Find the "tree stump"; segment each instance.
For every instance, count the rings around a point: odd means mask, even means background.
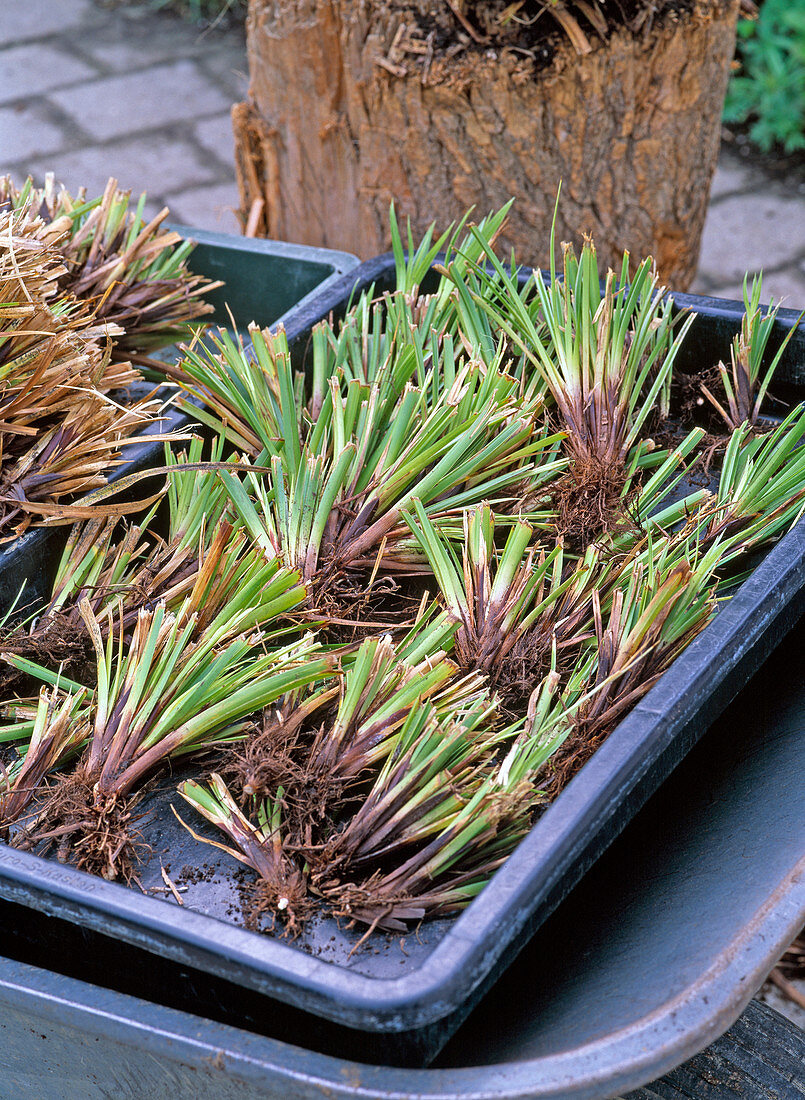
[[[664,282],[684,290],[693,279],[720,136],[720,118],[733,50],[739,0],[653,5],[659,12],[636,30],[622,25],[581,55],[566,38],[558,43],[548,65],[507,45],[495,49],[471,24],[458,21],[459,3],[442,0],[250,0],[247,30],[252,102],[235,106],[233,114],[243,224],[266,236],[356,252],[364,258],[389,249],[388,211],[391,200],[418,238],[433,220],[442,229],[473,206],[478,217],[516,197],[501,245],[515,250],[519,262],[545,266],[557,187],[562,183],[556,238],[579,242],[585,232],[593,234],[601,257],[615,268],[626,248],[635,258],[653,254]]]

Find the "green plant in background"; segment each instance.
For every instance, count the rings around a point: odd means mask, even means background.
[[[725,103],[724,121],[730,123],[750,122],[749,135],[761,150],[768,152],[777,144],[788,154],[805,148],[805,0],[764,0],[757,20],[742,19],[738,25],[738,43],[736,56],[741,70],[730,82]]]

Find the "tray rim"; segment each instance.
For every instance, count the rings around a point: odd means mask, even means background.
[[[276,318],[271,327],[293,323],[299,312],[328,295],[333,288],[339,286],[342,280],[359,267],[361,262],[357,256],[345,251],[305,245],[268,238],[247,237],[216,231],[197,228],[185,224],[169,222],[165,226],[179,233],[183,238],[205,246],[225,248],[230,251],[269,256],[280,259],[309,262],[332,268],[332,272],[301,298]]]

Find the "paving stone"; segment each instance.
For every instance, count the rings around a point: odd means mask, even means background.
[[[149,19],[114,19],[91,36],[71,39],[79,48],[112,73],[122,73],[160,62],[199,57],[219,47],[219,43],[203,37],[198,29],[174,18],[151,11]]]
[[[88,65],[65,52],[43,43],[32,43],[7,49],[0,53],[0,68],[2,75],[0,86],[0,104],[34,95],[40,95],[60,86],[72,84],[95,77],[98,73]]]
[[[233,179],[232,183],[187,189],[179,193],[164,196],[171,210],[172,220],[189,226],[222,232],[239,234],[242,230],[234,212],[240,206],[237,187]]]
[[[688,289],[688,293],[696,295],[711,296],[715,295],[716,290],[713,281],[700,273],[697,273],[697,275]]]
[[[211,42],[209,46],[200,56],[203,67],[220,82],[223,88],[231,97],[232,101],[240,100],[246,97],[249,83],[248,64],[245,41],[238,31],[230,37],[219,42]]]
[[[80,176],[72,178],[54,169],[53,165],[48,164],[43,167],[38,165],[27,165],[25,175],[31,175],[35,186],[42,187],[45,181],[45,177],[48,172],[53,172],[57,182],[65,185],[68,190],[74,194],[80,186],[84,185],[84,178]],[[157,215],[167,205],[159,198],[146,200],[143,210],[143,215],[147,222]],[[87,194],[90,199],[96,197],[103,189],[108,177],[104,177],[100,185],[87,185]],[[134,200],[139,199],[139,191],[135,188],[131,188]],[[124,189],[128,186],[126,180],[119,180],[119,186]],[[21,182],[24,176],[20,175],[16,182]]]
[[[762,302],[767,303],[771,298],[783,307],[799,311],[805,308],[805,276],[792,267],[776,272],[764,272]],[[714,296],[738,301],[742,300],[742,282],[720,286],[706,292]],[[754,271],[750,270],[750,277],[758,268]]]
[[[50,98],[78,122],[97,140],[105,140],[148,129],[154,129],[169,123],[225,111],[230,105],[228,97],[210,84],[191,61],[184,60],[165,65],[154,66],[134,73],[102,79],[77,87],[55,92]]]
[[[46,117],[47,115],[40,104],[28,104],[0,109],[0,169],[4,170],[8,167],[33,157],[54,152],[66,144],[67,138],[64,130]]]
[[[801,274],[794,269],[782,271],[765,273],[763,277],[763,298],[771,297],[784,308],[793,309],[798,312],[805,309],[805,274]]]
[[[799,199],[787,199],[770,192],[767,184],[760,192],[723,199],[710,207],[703,232],[699,266],[699,273],[713,279],[717,285],[728,285],[742,280],[745,272],[765,262],[764,267],[782,266],[789,260],[794,261],[805,249],[805,203]]]
[[[0,168],[13,166],[17,176],[33,167],[38,175],[53,167],[70,187],[82,182],[97,191],[111,172],[135,191],[146,189],[157,199],[170,198],[176,220],[238,232],[238,224],[232,209],[239,205],[234,182],[224,182],[234,161],[229,106],[246,93],[248,65],[242,29],[207,33],[155,10],[150,0],[128,0],[124,6],[102,7],[89,0],[0,0],[0,69],[4,77],[0,103],[12,95],[31,98],[16,110],[0,106]],[[768,182],[755,166],[745,163],[725,145],[714,180],[695,291],[739,297],[745,269],[779,268],[764,281],[769,294],[805,305],[805,199]]]
[[[698,280],[693,283],[690,289],[690,293],[710,297],[742,302],[742,284],[734,284],[719,286],[710,284],[704,285]]]
[[[90,0],[3,0],[0,21],[0,44],[11,43],[18,43],[34,38],[60,33],[84,22],[94,21],[96,10]]]
[[[725,195],[744,190],[753,186],[756,181],[755,172],[748,166],[728,154],[722,153],[719,159],[712,183],[710,195],[710,201],[719,199]]]
[[[194,128],[195,135],[199,143],[207,150],[216,156],[218,160],[230,166],[234,165],[234,138],[230,112],[211,118],[198,123]]]
[[[145,191],[154,196],[162,196],[167,191],[175,191],[204,182],[220,179],[221,171],[217,164],[206,165],[197,150],[190,144],[166,134],[156,134],[111,144],[86,148],[59,156],[53,163],[36,162],[33,174],[43,176],[46,171],[54,170],[59,181],[72,191],[83,185],[89,193],[100,193],[111,175],[117,178],[121,187],[138,194]]]

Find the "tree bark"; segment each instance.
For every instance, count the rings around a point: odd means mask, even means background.
[[[693,279],[720,136],[720,118],[733,50],[739,0],[696,1],[691,11],[665,16],[637,34],[621,28],[582,56],[563,43],[548,67],[541,69],[512,49],[483,49],[459,32],[457,53],[436,52],[426,16],[433,2],[383,3],[378,0],[250,0],[248,31],[251,103],[234,108],[241,215],[267,236],[356,252],[364,258],[389,249],[388,210],[393,198],[399,218],[409,217],[416,238],[435,220],[442,229],[473,206],[479,216],[517,197],[501,245],[515,250],[519,262],[546,266],[556,190],[562,182],[556,239],[580,241],[584,232],[593,234],[602,260],[617,267],[626,248],[636,259],[653,254],[665,283],[684,290]]]

